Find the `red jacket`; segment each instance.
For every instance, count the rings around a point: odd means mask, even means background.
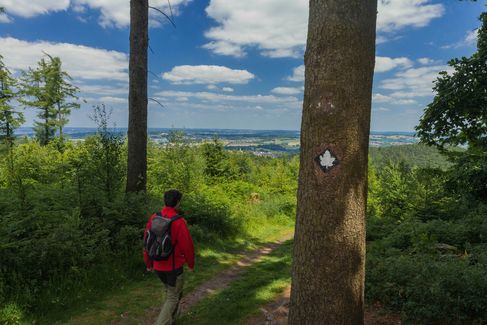
[[[172,244],[175,245],[174,258],[174,268],[176,269],[182,267],[186,262],[190,269],[194,269],[194,248],[193,241],[188,229],[186,219],[182,218],[173,222],[171,226],[171,230]],[[144,261],[147,267],[148,268],[152,268],[157,271],[169,271],[173,270],[173,255],[168,260],[156,261],[152,261],[144,249]],[[164,207],[161,212],[161,215],[165,217],[173,217],[177,215],[177,213],[175,209],[171,207]],[[148,229],[152,226],[152,219],[156,216],[155,212],[148,221],[144,234],[144,240]]]

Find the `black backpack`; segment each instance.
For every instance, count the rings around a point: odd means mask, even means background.
[[[171,226],[173,222],[183,217],[177,215],[171,218],[163,217],[160,213],[156,213],[156,216],[152,219],[152,223],[151,228],[147,230],[144,241],[144,247],[150,259],[158,261],[162,260],[166,260],[173,254],[175,246],[172,245],[171,234]]]

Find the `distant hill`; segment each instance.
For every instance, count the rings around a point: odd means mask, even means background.
[[[451,165],[444,156],[440,154],[439,150],[433,147],[420,144],[408,144],[408,145],[377,147],[370,147],[370,155],[373,165],[377,168],[381,168],[389,161],[397,163],[403,161],[410,166],[415,166],[423,168],[437,168],[446,169]]]

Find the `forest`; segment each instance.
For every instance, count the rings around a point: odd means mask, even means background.
[[[259,249],[277,240],[282,240],[279,247],[245,270],[226,289],[205,297],[179,321],[183,324],[233,324],[241,322],[258,312],[260,307],[275,300],[291,283],[293,236],[299,205],[309,197],[296,195],[302,183],[303,156],[260,157],[248,152],[228,151],[218,138],[196,145],[190,143],[183,132],[172,132],[164,145],[147,140],[147,167],[143,174],[130,173],[130,137],[112,132],[110,109],[102,104],[93,106],[91,117],[99,132],[80,141],[72,141],[62,134],[72,110],[79,108],[77,89],[64,69],[60,58],[48,55],[31,68],[14,77],[0,59],[0,320],[4,324],[103,324],[121,321],[136,323],[140,314],[158,304],[159,294],[153,287],[157,280],[147,272],[142,260],[143,231],[149,217],[161,208],[164,191],[177,188],[184,194],[180,211],[187,221],[196,246],[197,264],[196,272],[188,275],[186,293],[223,271],[238,264],[243,253]],[[363,158],[367,181],[366,224],[365,303],[411,324],[483,324],[487,322],[487,97],[487,15],[483,12],[477,50],[472,56],[453,59],[448,63],[453,73],[441,72],[434,84],[435,95],[415,128],[420,144],[371,149]],[[25,120],[13,102],[38,112],[33,139],[16,137],[15,131]],[[325,173],[335,167],[329,149],[321,156]],[[131,186],[145,188],[140,191],[127,190],[129,175],[136,176]],[[328,111],[334,108],[325,95],[323,100]]]
[[[127,195],[124,191],[124,178],[126,167],[126,141],[101,127],[99,133],[79,143],[54,141],[44,146],[36,140],[26,140],[13,148],[10,156],[3,150],[0,173],[1,189],[1,280],[2,318],[8,325],[34,318],[48,323],[58,319],[65,310],[91,300],[93,295],[112,290],[121,283],[140,281],[144,268],[141,259],[141,234],[148,215],[160,207],[162,194],[168,189],[177,188],[184,192],[183,208],[203,263],[211,263],[207,253],[222,254],[232,246],[255,241],[264,241],[277,234],[292,230],[296,206],[295,194],[297,185],[298,157],[266,158],[244,153],[225,151],[218,140],[196,147],[189,146],[181,133],[174,133],[166,146],[149,145],[148,195]],[[386,155],[371,153],[369,169],[369,196],[367,222],[366,296],[369,303],[380,302],[386,308],[400,313],[404,319],[428,323],[447,319],[459,322],[486,320],[487,290],[485,272],[487,265],[487,227],[485,199],[476,192],[467,191],[458,180],[458,171],[454,168],[436,167],[446,165],[446,158],[439,156],[427,166],[416,164],[424,148],[417,145],[389,147]],[[10,169],[7,159],[12,159],[14,168]],[[410,159],[398,160],[396,156],[406,156]]]

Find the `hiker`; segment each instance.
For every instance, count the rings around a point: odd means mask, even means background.
[[[147,271],[156,272],[158,276],[163,283],[165,288],[165,300],[156,322],[157,325],[166,325],[173,324],[179,313],[179,303],[182,296],[184,279],[183,274],[183,267],[186,262],[190,271],[194,271],[194,248],[192,238],[189,232],[185,219],[176,212],[182,198],[182,193],[176,190],[171,190],[164,193],[164,206],[161,212],[153,214],[147,224],[144,235],[144,261],[146,265]],[[164,242],[164,238],[168,235],[171,243],[169,250],[166,244],[153,244],[149,237],[158,238],[160,242]],[[157,225],[164,225],[167,231],[162,229],[163,235],[157,233]]]

